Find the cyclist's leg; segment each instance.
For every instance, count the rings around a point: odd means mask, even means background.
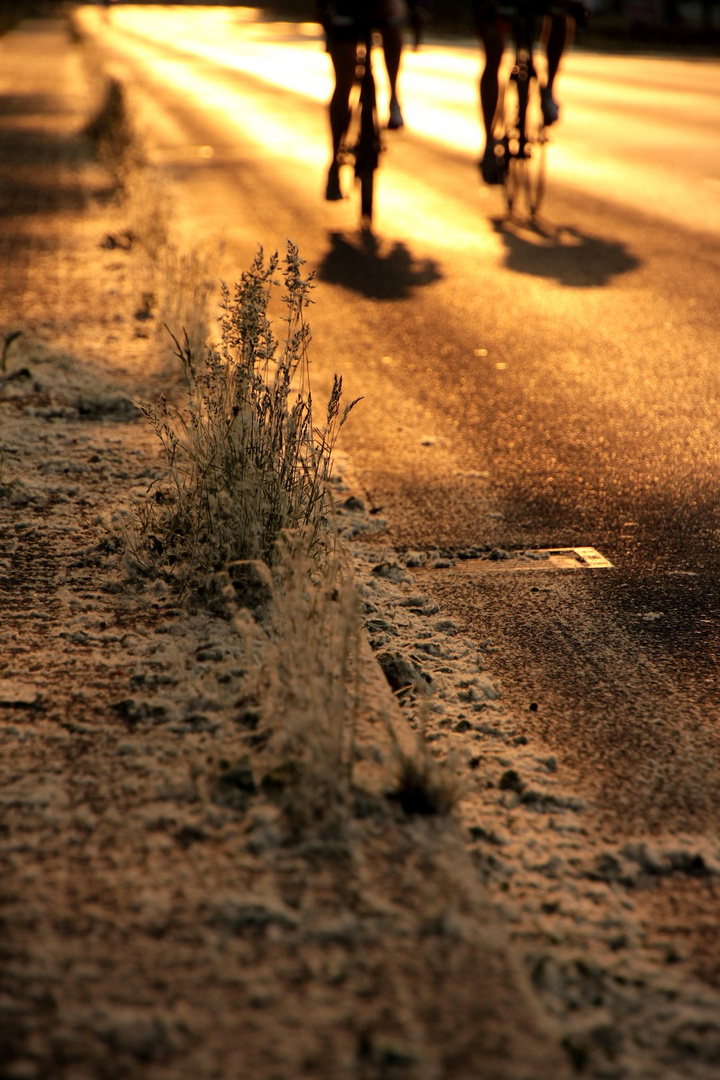
[[[480,96],[481,112],[485,138],[485,144],[479,165],[484,181],[489,184],[502,184],[502,175],[494,151],[493,129],[499,96],[499,71],[504,49],[505,34],[497,13],[497,8],[493,0],[489,2],[480,1],[476,6],[476,30],[485,51],[485,66],[480,79]]]
[[[543,37],[547,59],[547,83],[541,90],[541,98],[544,122],[548,126],[559,119],[559,105],[554,96],[553,88],[555,79],[565,47],[568,35],[568,19],[564,13],[556,13],[546,17],[543,32]]]
[[[387,24],[382,29],[382,38],[385,64],[387,72],[390,92],[388,128],[392,130],[400,128],[404,125],[404,121],[397,93],[397,84],[403,45],[401,28],[397,25]]]
[[[336,40],[329,41],[328,50],[332,61],[335,78],[335,86],[329,106],[329,112],[332,142],[332,160],[327,177],[326,199],[333,201],[343,198],[340,187],[338,155],[342,141],[347,131],[350,120],[350,110],[349,101],[355,73],[356,51],[356,44],[354,40]]]
[[[382,35],[384,58],[388,78],[390,95],[388,128],[392,130],[403,127],[404,123],[397,90],[397,84],[403,48],[403,28],[407,21],[407,6],[404,0],[382,0],[377,9],[378,14],[377,23]]]

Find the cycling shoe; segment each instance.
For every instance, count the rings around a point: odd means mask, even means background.
[[[332,164],[328,173],[325,197],[327,201],[341,201],[343,197],[340,185],[339,172],[339,168],[337,164]]]
[[[404,119],[399,104],[397,100],[393,100],[390,104],[389,118],[387,126],[389,130],[396,130],[402,128],[404,125]]]
[[[503,184],[503,172],[501,160],[495,153],[495,147],[492,145],[488,145],[479,163],[480,171],[484,182],[490,186]]]
[[[554,99],[551,91],[549,87],[541,88],[541,105],[544,123],[549,126],[556,122],[559,118],[560,105]]]

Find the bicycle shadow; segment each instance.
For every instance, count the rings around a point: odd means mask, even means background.
[[[388,300],[399,300],[408,298],[416,288],[432,284],[443,278],[438,263],[432,259],[416,259],[405,243],[398,241],[391,243],[380,240],[371,233],[355,234],[332,232],[330,236],[330,246],[316,272],[320,280],[348,288],[369,299]]]
[[[556,226],[542,219],[536,222],[522,222],[506,217],[491,219],[492,226],[505,245],[506,253],[505,265],[509,270],[555,280],[562,285],[577,288],[606,286],[613,278],[636,269],[641,261],[629,252],[624,243],[584,234],[572,226]]]

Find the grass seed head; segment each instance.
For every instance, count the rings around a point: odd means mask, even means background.
[[[172,577],[183,586],[201,590],[208,575],[255,560],[274,566],[282,536],[302,529],[308,552],[319,557],[326,541],[333,451],[340,430],[355,402],[341,410],[342,382],[336,376],[322,427],[315,426],[310,388],[308,346],[312,336],[306,318],[313,276],[304,276],[296,247],[288,242],[284,263],[275,252],[267,261],[261,248],[233,291],[222,285],[221,339],[217,347],[200,350],[187,334],[172,338],[183,381],[183,401],[177,408],[164,399],[143,409],[159,440],[165,467],[163,478],[154,484],[138,513],[139,534],[144,538],[145,555],[158,571]],[[285,334],[277,338],[269,315],[270,303],[281,284],[282,276]]]

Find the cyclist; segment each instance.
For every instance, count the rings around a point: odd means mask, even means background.
[[[483,179],[487,184],[501,184],[504,177],[494,150],[493,127],[499,96],[499,71],[508,31],[519,9],[528,10],[534,21],[543,20],[542,39],[547,57],[547,81],[541,88],[541,104],[544,123],[549,126],[558,120],[560,107],[554,95],[554,83],[569,34],[571,20],[580,23],[584,22],[584,6],[577,0],[474,0],[474,15],[476,31],[484,47],[486,62],[480,81],[480,95],[482,119],[485,133],[485,147],[480,162],[480,168]]]
[[[333,158],[329,169],[326,188],[326,199],[332,201],[343,199],[339,178],[338,153],[350,121],[349,101],[355,73],[357,43],[371,28],[381,34],[390,90],[390,101],[388,126],[391,130],[401,128],[404,124],[397,91],[397,82],[403,46],[402,29],[407,20],[411,20],[417,45],[424,14],[425,0],[318,0],[319,17],[326,33],[327,49],[333,65],[335,85],[329,108]]]

